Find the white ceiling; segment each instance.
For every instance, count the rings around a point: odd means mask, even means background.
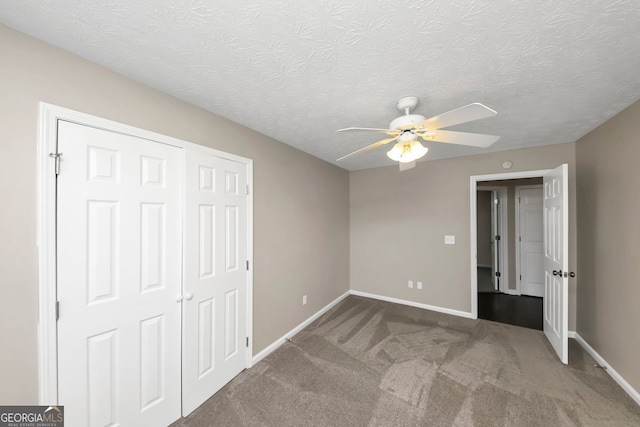
[[[379,134],[337,134],[336,129],[350,126],[383,127],[400,114],[394,105],[399,97],[416,94],[422,100],[414,112],[429,117],[475,101],[499,111],[496,117],[452,128],[502,136],[493,146],[486,150],[433,143],[426,144],[431,149],[424,160],[574,141],[640,98],[640,0],[555,0],[551,1],[481,0],[420,1],[416,0],[221,1],[211,0],[0,0],[0,22],[77,54],[155,88],[220,115],[349,170],[394,164],[382,148],[336,163],[336,158],[381,139]]]

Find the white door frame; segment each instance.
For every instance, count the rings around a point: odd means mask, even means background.
[[[478,186],[476,191],[486,191],[497,192],[499,200],[498,207],[499,214],[498,217],[498,232],[501,237],[498,245],[500,254],[499,259],[500,271],[501,273],[499,291],[507,293],[509,289],[508,272],[508,224],[508,194],[506,186]],[[476,214],[476,234],[477,232],[477,212]],[[495,264],[494,256],[492,254],[492,262]],[[476,196],[476,206],[477,204],[477,194]],[[495,239],[494,235],[491,239]],[[476,266],[477,269],[477,261]]]
[[[213,155],[245,164],[247,169],[247,181],[249,188],[253,189],[253,160],[178,139],[54,105],[41,102],[39,106],[39,114],[37,148],[37,236],[39,279],[38,368],[38,376],[39,404],[44,405],[57,404],[58,398],[56,303],[56,279],[57,275],[56,244],[56,193],[55,160],[49,153],[57,153],[57,122],[61,120],[138,137],[182,148],[204,150]],[[253,326],[253,267],[247,273],[247,334],[249,341],[246,356],[247,369],[252,366]],[[247,198],[247,257],[250,266],[253,266],[253,191],[249,191]],[[62,156],[61,167],[64,167],[64,152]]]
[[[491,181],[506,180],[541,177],[553,171],[552,169],[547,169],[543,170],[538,170],[491,174],[470,176],[470,259],[471,281],[471,317],[477,320],[478,310],[477,279],[477,190],[478,188],[477,183],[481,181]]]
[[[520,190],[525,189],[538,189],[542,190],[543,187],[542,184],[538,184],[534,185],[520,185],[515,187],[515,226],[516,236],[521,236],[520,210],[520,205],[519,201],[520,195]],[[516,261],[515,265],[516,283],[516,291],[515,295],[521,295],[521,281],[519,278],[521,270],[521,264],[520,260],[521,250],[521,241],[516,240],[515,249]]]

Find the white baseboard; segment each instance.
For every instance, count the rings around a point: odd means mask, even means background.
[[[471,313],[467,312],[404,300],[354,290],[350,290],[341,295],[326,306],[310,317],[254,356],[252,360],[252,365],[257,363],[275,350],[286,341],[286,339],[293,336],[350,295],[354,295],[369,298],[400,304],[467,318],[473,318]],[[640,393],[633,388],[620,374],[607,363],[605,359],[601,356],[575,331],[568,331],[568,337],[576,340],[594,359],[601,366],[606,367],[606,371],[635,402],[640,406]]]
[[[596,352],[579,334],[574,332],[575,339],[593,358],[601,367],[606,367],[606,371],[635,402],[640,406],[640,394],[614,369],[607,363],[605,359]]]
[[[332,308],[348,296],[353,295],[406,305],[419,308],[472,319],[473,318],[471,313],[435,306],[404,300],[373,294],[358,291],[350,290],[340,296],[323,308],[303,322],[262,350],[252,358],[252,366],[274,351],[286,341],[286,339],[293,336]]]
[[[286,341],[286,339],[293,336],[332,308],[348,296],[353,295],[395,303],[461,317],[473,319],[472,313],[442,307],[389,297],[354,290],[350,290],[341,295],[333,301],[261,351],[252,358],[252,366],[258,362],[275,350]],[[604,362],[600,362],[598,358],[592,354],[592,350],[597,355],[575,331],[568,331],[568,337],[576,339],[602,366],[609,366],[600,358]],[[626,386],[621,383],[612,375],[617,382],[640,404],[640,395],[616,373]],[[628,391],[628,389],[632,390],[635,396]]]
[[[351,294],[349,290],[323,308],[278,339],[261,351],[252,358],[252,365],[254,365],[271,353],[284,343],[286,339],[292,337],[340,302]]]
[[[457,316],[462,317],[473,319],[472,313],[457,310],[436,306],[405,300],[388,297],[359,291],[351,290],[350,294],[389,302],[394,303],[401,304],[414,307],[438,312]]]

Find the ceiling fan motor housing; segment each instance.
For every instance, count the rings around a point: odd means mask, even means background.
[[[417,136],[414,132],[408,131],[404,131],[399,135],[397,140],[400,144],[404,144],[412,142],[417,140]]]
[[[425,121],[425,117],[421,115],[415,114],[411,114],[407,115],[401,116],[392,121],[389,125],[389,129],[397,129],[404,126],[413,125]]]

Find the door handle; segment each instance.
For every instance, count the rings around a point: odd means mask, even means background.
[[[562,276],[562,270],[554,270],[553,269],[552,274],[555,276]]]
[[[569,275],[569,277],[574,278],[576,276],[575,272],[571,272],[567,275]]]
[[[189,292],[186,292],[184,296],[186,300],[191,300],[193,298],[193,294]]]

